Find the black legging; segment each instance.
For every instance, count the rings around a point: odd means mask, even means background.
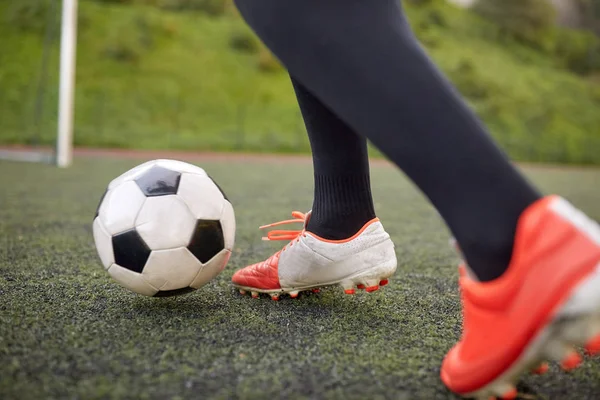
[[[237,7],[249,25],[301,84],[358,133],[366,137],[410,177],[432,202],[445,220],[466,254],[469,263],[481,279],[490,279],[499,275],[509,262],[518,217],[525,208],[540,197],[536,190],[520,175],[494,143],[474,114],[429,59],[415,38],[397,0],[236,0]]]

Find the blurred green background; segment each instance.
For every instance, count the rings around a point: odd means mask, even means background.
[[[76,83],[75,146],[144,149],[273,152],[309,152],[309,146],[299,110],[286,72],[243,23],[230,0],[80,0]],[[585,164],[600,164],[600,37],[600,0],[452,0],[456,3],[474,3],[468,10],[444,0],[404,0],[405,9],[419,40],[488,126],[501,145],[516,161]],[[13,145],[52,146],[56,133],[61,0],[0,0],[0,146]]]

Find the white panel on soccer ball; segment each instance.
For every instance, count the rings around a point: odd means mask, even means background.
[[[228,250],[224,249],[215,256],[209,261],[203,265],[200,271],[193,281],[189,286],[193,288],[198,289],[206,284],[213,279],[222,272],[225,268],[232,253]]]
[[[141,274],[122,267],[116,264],[112,264],[108,270],[109,274],[122,286],[135,292],[142,295],[151,296],[155,295],[159,290],[155,288],[144,279]]]
[[[174,171],[185,173],[197,174],[207,176],[206,172],[201,168],[186,162],[175,160],[165,159],[156,160],[157,165]]]
[[[174,195],[167,195],[147,198],[136,220],[135,224],[137,231],[151,250],[159,250],[170,249],[187,246],[189,242],[196,223],[196,219],[191,214],[188,208],[178,196]]]
[[[109,234],[114,235],[125,231],[131,229],[135,226],[135,220],[146,199],[145,195],[141,191],[136,183],[132,181],[128,181],[121,184],[108,192],[105,197],[102,204],[99,209],[99,218]]]
[[[116,187],[122,183],[126,181],[131,181],[152,167],[156,162],[156,160],[150,160],[131,169],[125,172],[110,182],[107,189],[112,189]]]
[[[184,173],[181,177],[177,194],[188,206],[195,218],[200,219],[208,219],[217,220],[221,217],[223,208],[224,198],[221,192],[211,179],[207,176]]]
[[[181,248],[156,251],[152,252],[143,270],[142,275],[151,285],[161,290],[173,290],[188,287],[203,266],[185,247]]]
[[[235,240],[236,226],[235,216],[233,207],[229,201],[224,200],[223,212],[220,220],[223,232],[224,240],[224,245],[227,250],[232,250],[234,245]]]
[[[93,223],[93,235],[95,243],[96,248],[104,268],[110,267],[114,262],[114,255],[112,243],[112,237],[105,229],[102,225],[100,218],[96,218]]]

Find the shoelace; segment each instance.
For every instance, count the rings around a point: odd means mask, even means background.
[[[291,214],[294,219],[285,220],[266,225],[260,226],[259,229],[265,229],[273,227],[295,223],[302,223],[304,227],[300,230],[274,230],[267,232],[266,236],[261,239],[267,241],[285,240],[289,240],[291,245],[298,240],[301,235],[305,235],[304,225],[306,221],[307,214],[297,211],[293,211]],[[282,249],[282,251],[286,249],[287,245]]]

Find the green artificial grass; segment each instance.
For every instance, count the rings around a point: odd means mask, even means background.
[[[104,159],[77,159],[73,168],[62,170],[43,165],[0,162],[0,394],[1,399],[106,399],[110,398],[163,399],[204,398],[229,399],[454,399],[438,379],[441,359],[460,335],[460,314],[456,268],[457,258],[447,244],[449,235],[437,213],[401,174],[387,165],[373,166],[373,191],[379,216],[398,247],[399,269],[391,284],[376,293],[347,296],[337,287],[274,302],[266,297],[257,300],[237,294],[228,281],[236,268],[264,258],[284,244],[260,242],[259,225],[286,218],[291,210],[308,210],[312,200],[312,171],[309,161],[194,161],[216,178],[234,204],[238,227],[234,255],[225,271],[201,290],[179,298],[144,298],[118,286],[101,267],[92,241],[91,224],[96,205],[107,183],[118,174],[144,160]],[[600,360],[588,360],[579,370],[566,375],[554,364],[546,377],[527,376],[518,389],[528,399],[595,399],[600,390]],[[534,167],[525,169],[529,177],[546,191],[561,193],[595,218],[600,219],[599,169],[565,169]]]

